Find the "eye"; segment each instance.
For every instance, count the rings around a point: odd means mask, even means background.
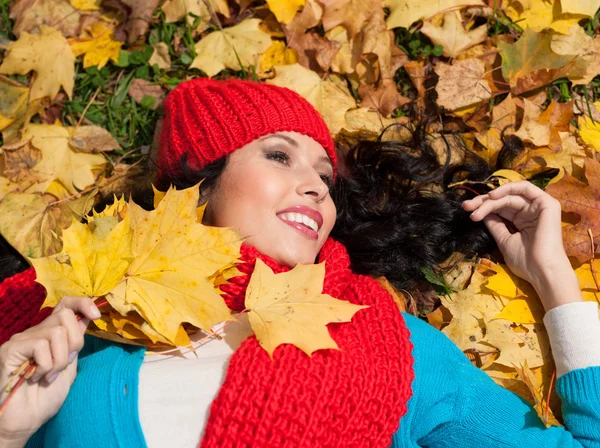
[[[330,188],[333,186],[333,180],[332,176],[321,174],[320,177],[323,182]]]
[[[276,162],[284,164],[289,164],[290,158],[287,154],[281,151],[271,151],[267,153],[266,154],[267,159],[276,161]]]

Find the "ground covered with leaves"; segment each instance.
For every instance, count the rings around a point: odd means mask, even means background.
[[[449,188],[471,189],[529,178],[562,202],[565,247],[580,281],[585,300],[599,301],[600,181],[600,49],[598,1],[570,0],[287,0],[0,0],[0,232],[21,254],[37,258],[62,252],[62,231],[87,214],[96,201],[114,193],[127,192],[146,175],[145,159],[153,153],[163,97],[179,83],[197,76],[250,79],[292,88],[313,104],[323,116],[341,148],[358,138],[375,139],[387,125],[398,124],[383,135],[387,139],[406,139],[410,129],[427,118],[427,137],[443,163],[449,154],[451,164],[463,162],[463,146],[479,156],[496,174],[481,183],[458,179]],[[560,404],[552,391],[555,373],[542,320],[543,310],[533,288],[513,275],[497,260],[461,260],[445,271],[431,270],[426,273],[436,292],[435,307],[415,309],[408,291],[391,291],[404,308],[421,315],[446,334],[498,383],[529,399],[547,424],[560,424]],[[509,138],[522,147],[508,160],[500,150]]]

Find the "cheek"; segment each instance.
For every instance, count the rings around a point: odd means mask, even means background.
[[[334,202],[329,195],[326,205],[323,210],[324,226],[327,230],[327,234],[329,234],[333,228],[335,224],[337,211]]]
[[[217,203],[213,209],[213,220],[217,226],[237,228],[244,237],[255,233],[271,219],[275,217],[275,213],[282,200],[283,195],[287,188],[283,177],[272,173],[265,175],[264,168],[259,166],[253,167],[251,163],[237,169],[233,166],[229,173],[223,176],[216,199]]]

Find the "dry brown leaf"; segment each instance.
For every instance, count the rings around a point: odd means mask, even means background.
[[[523,140],[528,141],[539,147],[549,145],[550,141],[551,129],[546,123],[541,122],[540,117],[543,112],[541,108],[524,98],[524,114],[523,121],[519,129],[513,134],[515,135]]]
[[[19,38],[22,31],[35,34],[40,32],[40,25],[51,26],[56,29],[65,37],[74,37],[79,36],[82,30],[87,27],[100,20],[100,13],[93,11],[81,11],[76,9],[70,4],[68,0],[16,0],[11,3],[10,14],[10,18],[15,21],[11,31]]]
[[[154,98],[154,103],[151,110],[155,110],[162,105],[163,100],[165,96],[162,87],[140,78],[137,78],[132,81],[128,93],[139,105],[141,103],[143,98],[147,96]]]
[[[563,236],[565,249],[568,255],[576,257],[581,264],[592,258],[591,241],[587,230],[591,231],[595,241],[600,241],[600,162],[590,159],[584,159],[585,165],[585,174],[587,183],[582,182],[567,174],[560,181],[547,187],[546,191],[560,201],[564,212],[576,213],[581,219],[575,224],[563,227]]]
[[[139,38],[144,36],[147,32],[154,12],[158,6],[160,0],[122,0],[125,5],[129,6],[131,12],[128,16],[126,21],[123,26],[127,34],[127,42],[131,44],[135,43]]]
[[[579,55],[587,64],[585,71],[581,76],[567,76],[575,85],[586,85],[590,83],[594,77],[600,74],[600,37],[593,38],[587,35],[582,27],[578,24],[574,24],[567,35],[563,35],[557,34],[552,37],[551,47],[554,52],[560,55]]]
[[[32,184],[40,182],[42,180],[39,173],[35,172],[33,168],[42,159],[42,153],[31,144],[30,141],[22,141],[12,145],[6,145],[0,148],[4,156],[4,167],[2,175],[11,181],[17,183],[28,183]]]
[[[154,50],[152,55],[148,62],[151,66],[155,64],[161,69],[168,70],[171,68],[171,59],[168,46],[165,42],[160,42],[154,45]]]
[[[397,89],[396,83],[391,79],[384,79],[378,87],[367,85],[363,85],[359,86],[358,92],[362,100],[361,107],[365,107],[371,110],[379,111],[382,115],[387,116],[391,115],[395,109],[402,106],[410,101],[410,99],[402,96]]]
[[[431,39],[434,45],[441,45],[444,49],[443,55],[447,57],[455,57],[465,50],[486,40],[487,38],[487,25],[480,26],[472,30],[466,31],[463,25],[460,12],[457,10],[444,13],[442,26],[437,26],[428,21],[424,22],[421,32]]]
[[[377,14],[383,13],[381,4],[381,0],[321,0],[324,9],[322,18],[322,22],[326,32],[338,26],[343,26],[347,31],[350,39],[360,33],[364,24]]]
[[[435,87],[438,94],[438,104],[448,110],[453,111],[479,103],[491,97],[491,90],[487,81],[483,79],[485,72],[485,67],[483,62],[478,59],[470,59],[466,60],[457,61],[452,65],[439,62],[434,68],[440,79]]]
[[[500,103],[494,106],[492,110],[491,122],[489,128],[482,132],[475,132],[475,136],[483,146],[494,153],[493,160],[495,164],[495,157],[501,149],[503,145],[502,136],[508,136],[513,134],[516,129],[517,113],[517,108],[511,93]]]
[[[108,152],[114,150],[121,149],[119,144],[109,131],[99,126],[89,125],[91,126],[82,126],[71,128],[69,132],[71,136],[69,140],[70,146],[77,151],[88,153]]]

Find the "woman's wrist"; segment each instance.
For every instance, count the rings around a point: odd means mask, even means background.
[[[0,448],[24,448],[27,443],[30,437],[11,437],[5,436],[0,435]]]
[[[581,291],[578,279],[567,258],[566,263],[559,264],[547,267],[531,282],[538,294],[546,312],[554,308],[569,303],[584,301]]]

